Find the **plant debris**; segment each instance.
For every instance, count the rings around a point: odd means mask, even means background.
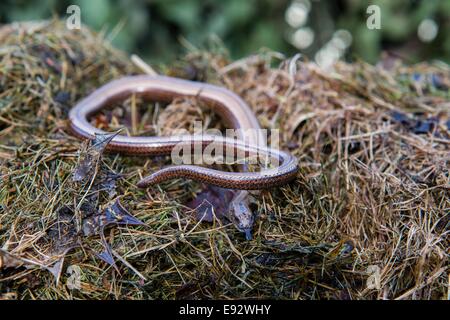
[[[171,66],[155,66],[159,73],[183,76],[182,70],[196,70],[204,81],[224,86],[240,95],[254,111],[264,129],[279,129],[281,147],[299,158],[300,170],[295,181],[283,187],[263,191],[254,197],[255,226],[252,240],[246,241],[242,233],[224,219],[226,194],[193,181],[178,179],[142,191],[135,184],[146,174],[170,163],[167,158],[131,157],[103,151],[107,138],[93,143],[79,140],[67,128],[67,115],[74,103],[108,81],[140,72],[127,56],[111,47],[103,37],[86,29],[70,31],[59,21],[7,25],[0,33],[0,268],[0,298],[35,299],[256,299],[446,299],[449,288],[450,142],[450,68],[442,63],[423,63],[411,66],[398,63],[387,69],[357,61],[351,64],[338,61],[331,72],[322,70],[314,63],[297,57],[289,60],[277,53],[264,51],[237,61],[231,61],[223,49],[192,50]],[[201,120],[207,127],[223,129],[220,119],[193,99],[177,99],[167,104],[132,97],[92,117],[93,124],[112,133],[125,126],[124,134],[167,134],[181,128],[191,130],[194,121]],[[70,278],[75,267],[79,267],[78,286],[73,288]],[[197,210],[204,200],[210,202],[202,221]],[[376,286],[369,285],[372,278],[377,277]]]

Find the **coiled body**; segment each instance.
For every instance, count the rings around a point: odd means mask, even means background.
[[[234,139],[212,135],[190,135],[163,137],[132,137],[120,135],[115,136],[108,145],[107,149],[127,154],[147,156],[172,154],[174,148],[187,147],[195,148],[200,145],[201,149],[216,147],[243,153],[247,156],[253,156],[257,155],[274,160],[281,165],[270,168],[265,168],[258,172],[226,172],[196,165],[184,164],[163,168],[144,178],[138,183],[138,187],[146,187],[170,179],[182,177],[196,180],[226,188],[248,190],[270,188],[284,184],[293,179],[298,171],[296,158],[289,154],[279,150],[267,148],[265,139],[262,135],[258,121],[246,103],[232,92],[217,86],[162,76],[150,76],[143,75],[125,77],[111,82],[96,90],[72,108],[69,115],[70,125],[74,133],[82,138],[93,139],[96,134],[105,134],[106,132],[91,125],[88,120],[89,116],[116,101],[122,100],[133,94],[155,101],[170,101],[178,97],[195,97],[210,106],[214,112],[218,113],[230,128],[237,129],[238,139]],[[242,203],[246,198],[245,190],[235,197]],[[231,204],[240,210],[245,210],[243,205]]]
[[[240,137],[241,141],[219,136],[203,135],[197,135],[162,137],[131,137],[118,135],[112,139],[107,148],[111,150],[127,154],[144,156],[161,155],[170,155],[173,149],[181,144],[191,144],[194,150],[196,145],[201,144],[203,149],[208,146],[214,146],[234,149],[236,153],[244,152],[248,155],[258,155],[267,156],[281,163],[279,167],[262,170],[258,172],[226,172],[193,165],[182,165],[166,167],[145,178],[138,183],[138,187],[144,187],[173,178],[184,177],[216,185],[221,187],[246,190],[270,188],[284,184],[294,177],[297,171],[297,163],[295,158],[289,154],[281,151],[264,147],[264,138],[260,134],[257,120],[247,105],[237,96],[232,92],[216,86],[162,76],[129,76],[111,82],[95,91],[72,108],[69,115],[71,128],[77,135],[87,139],[93,139],[96,134],[105,134],[106,132],[91,125],[88,121],[88,117],[111,103],[121,100],[134,93],[152,100],[163,101],[169,101],[177,97],[187,96],[194,97],[204,101],[227,122],[229,126],[242,132],[252,132],[252,136]]]

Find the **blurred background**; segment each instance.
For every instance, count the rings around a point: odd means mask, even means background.
[[[374,64],[379,58],[382,51],[386,51],[399,56],[409,63],[425,60],[437,59],[450,63],[450,0],[374,0],[370,1],[360,0],[140,0],[133,1],[121,0],[27,0],[2,0],[0,4],[0,23],[51,18],[55,16],[68,17],[66,10],[69,5],[76,4],[81,8],[81,22],[104,34],[116,46],[130,53],[136,53],[148,61],[166,62],[185,52],[186,47],[193,46],[201,48],[221,47],[222,41],[234,60],[266,48],[284,53],[288,56],[300,53],[322,64],[341,58],[349,60],[359,57]],[[367,27],[367,20],[371,14],[366,12],[369,5],[379,5],[381,28],[372,30]]]

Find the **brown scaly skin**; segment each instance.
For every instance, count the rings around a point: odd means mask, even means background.
[[[296,158],[289,154],[278,150],[267,148],[261,135],[258,121],[246,103],[232,92],[217,86],[162,76],[129,76],[111,82],[95,91],[76,105],[69,113],[70,126],[75,135],[87,139],[94,139],[96,134],[106,134],[106,132],[92,126],[88,121],[88,117],[113,102],[122,100],[134,93],[149,99],[159,101],[170,101],[177,97],[194,97],[206,103],[226,121],[232,129],[242,129],[238,139],[233,139],[208,135],[177,136],[167,137],[131,137],[120,135],[115,136],[107,146],[107,150],[133,155],[169,155],[176,145],[185,144],[191,148],[197,144],[201,144],[203,150],[207,145],[216,144],[220,148],[232,147],[235,152],[239,150],[244,152],[246,156],[253,155],[267,155],[273,160],[281,162],[280,166],[255,172],[229,172],[216,170],[195,165],[177,165],[163,168],[144,178],[137,183],[138,187],[144,188],[171,179],[184,177],[225,188],[241,190],[237,192],[231,204],[235,216],[240,222],[238,228],[246,233],[248,239],[253,221],[253,217],[247,203],[248,194],[245,190],[267,189],[285,184],[295,178],[298,168]],[[257,134],[245,136],[241,133],[251,129],[255,130]]]

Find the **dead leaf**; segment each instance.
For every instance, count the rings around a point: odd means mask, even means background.
[[[121,204],[118,198],[112,205],[106,208],[100,213],[89,217],[83,220],[82,227],[84,236],[91,236],[95,234],[99,234],[102,229],[111,224],[128,225],[145,225],[144,223],[130,214]]]
[[[117,132],[109,134],[96,134],[94,140],[90,140],[84,143],[80,152],[78,164],[74,170],[72,180],[75,182],[80,182],[86,180],[91,180],[95,172],[101,158],[101,157],[107,146],[115,136],[116,136],[123,130],[118,130]]]
[[[205,188],[192,200],[187,204],[188,207],[194,210],[196,217],[198,221],[202,220],[203,221],[212,222],[214,219],[214,215],[219,219],[226,217],[229,211],[229,205],[234,196],[237,191],[222,188],[210,185],[205,185]]]

